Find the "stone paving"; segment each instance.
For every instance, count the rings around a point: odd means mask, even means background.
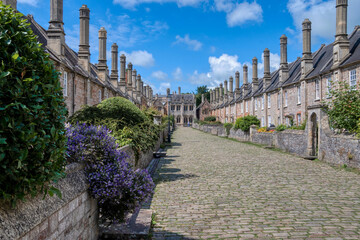
[[[156,215],[155,219],[156,223],[153,229],[153,239],[360,239],[360,175],[340,169],[335,169],[325,163],[313,162],[275,151],[265,149],[252,145],[233,141],[208,134],[189,128],[180,128],[173,134],[173,145],[167,152],[167,157],[160,161],[158,170],[153,179],[158,183],[150,207]]]

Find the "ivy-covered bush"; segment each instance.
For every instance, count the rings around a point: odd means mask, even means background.
[[[330,92],[332,99],[328,101],[323,102],[325,111],[329,117],[330,125],[335,129],[341,130],[341,131],[345,130],[352,133],[356,132],[358,126],[357,124],[360,118],[360,90],[352,89],[346,82],[339,82],[338,86],[332,89]]]
[[[4,5],[0,1],[0,199],[10,200],[13,205],[20,199],[24,199],[25,195],[30,194],[34,196],[43,190],[52,194],[57,192],[51,185],[51,181],[57,179],[62,176],[65,160],[64,154],[66,141],[65,136],[65,117],[67,113],[59,80],[59,75],[54,68],[48,56],[37,40],[23,15]]]
[[[215,122],[216,121],[216,117],[214,116],[209,116],[205,118],[204,121],[207,122]]]
[[[82,124],[79,125],[69,126],[67,130],[68,144],[67,154],[69,162],[78,161],[86,163],[85,172],[90,185],[89,189],[91,196],[96,199],[98,203],[101,221],[123,222],[127,214],[140,206],[140,204],[150,197],[153,192],[154,184],[150,176],[146,170],[134,170],[126,160],[127,156],[122,152],[120,152],[114,138],[109,135],[112,132],[105,127]]]
[[[248,116],[242,117],[237,119],[234,126],[235,129],[240,129],[245,132],[249,131],[250,130],[250,126],[253,125],[260,126],[260,121],[256,116],[252,116],[250,115]]]

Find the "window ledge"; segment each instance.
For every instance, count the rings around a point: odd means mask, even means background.
[[[318,102],[321,100],[318,98],[313,101]]]

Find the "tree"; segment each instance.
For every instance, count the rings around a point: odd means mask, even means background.
[[[210,93],[208,88],[207,85],[205,85],[197,87],[196,92],[196,106],[199,106],[201,103],[202,98],[202,94],[204,94],[206,99],[209,101],[210,101]]]

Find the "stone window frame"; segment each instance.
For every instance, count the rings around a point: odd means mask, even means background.
[[[261,127],[264,127],[265,125],[264,116],[262,116],[261,119]]]
[[[184,111],[188,111],[188,106],[186,105],[184,105]]]
[[[301,125],[301,113],[297,113],[296,117],[297,121],[297,124],[298,126]]]
[[[68,95],[68,74],[65,70],[63,73],[63,94],[66,98]]]
[[[179,123],[181,123],[181,117],[179,116],[176,117],[176,122]]]
[[[257,107],[258,103],[257,105],[258,100],[259,99],[255,98],[255,111],[257,111]]]
[[[171,111],[175,111],[175,105],[171,105]]]
[[[245,113],[244,112],[244,108],[243,103],[242,101],[240,105],[241,109],[241,114]]]
[[[193,119],[191,115],[189,118],[189,123],[192,123],[193,121]]]
[[[245,112],[248,113],[248,103],[249,102],[245,101]]]
[[[99,104],[102,100],[102,93],[101,88],[98,92],[99,102]]]
[[[356,67],[355,69],[349,70],[349,84],[350,88],[355,89],[357,88],[357,76]]]
[[[315,82],[315,100],[320,100],[320,79],[316,79]]]
[[[189,107],[189,111],[193,111],[193,106],[191,104]]]
[[[300,105],[301,103],[301,85],[297,86],[297,104]]]
[[[177,105],[176,107],[176,111],[181,111],[181,105]]]
[[[186,116],[182,119],[184,119],[184,124],[187,124],[188,122],[188,118]]]
[[[331,75],[330,75],[326,77],[326,94],[327,98],[331,98],[331,94],[330,92],[332,88],[332,79]]]

